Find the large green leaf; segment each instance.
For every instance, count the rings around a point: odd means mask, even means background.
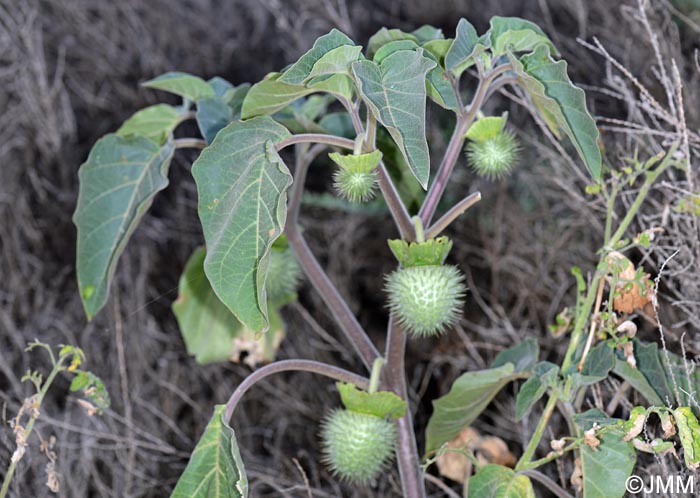
[[[188,261],[179,282],[179,296],[172,306],[189,355],[193,355],[198,363],[205,364],[222,361],[240,361],[242,353],[246,353],[245,363],[254,366],[261,362],[268,362],[273,360],[280,343],[286,333],[276,310],[269,308],[270,326],[271,330],[262,337],[240,323],[231,312],[216,296],[204,272],[205,249],[201,246],[192,255]]]
[[[234,431],[223,419],[225,405],[216,405],[213,415],[193,453],[185,470],[178,481],[170,498],[246,498],[248,494],[248,483]]]
[[[665,406],[666,404],[664,400],[659,396],[654,388],[647,380],[642,372],[637,368],[630,365],[627,361],[616,359],[614,373],[620,376],[634,388],[648,401],[650,405],[659,406]]]
[[[525,414],[545,393],[547,388],[556,384],[559,371],[559,366],[549,362],[540,362],[534,367],[533,376],[526,380],[521,386],[516,399],[516,421],[521,420]]]
[[[535,498],[534,490],[531,481],[527,476],[516,474],[512,469],[496,464],[487,464],[480,469],[477,473],[468,480],[468,498]]]
[[[491,368],[496,368],[511,363],[514,367],[515,371],[519,373],[531,371],[537,362],[539,355],[539,345],[537,339],[532,337],[528,337],[518,344],[499,352],[491,364]]]
[[[541,44],[547,45],[553,54],[557,54],[557,50],[541,28],[534,23],[517,17],[507,17],[493,16],[490,22],[490,26],[491,50],[494,56],[504,55],[508,50],[514,53],[519,52],[527,52],[531,51]]]
[[[182,119],[180,112],[175,107],[165,104],[157,104],[140,110],[126,120],[116,132],[119,136],[126,137],[133,135],[146,137],[159,145],[163,144]]]
[[[126,138],[111,133],[98,141],[92,149],[86,162],[80,167],[79,174],[80,187],[78,201],[73,220],[78,230],[77,245],[77,274],[80,293],[87,316],[91,319],[106,302],[108,291],[118,260],[135,228],[152,202],[156,193],[168,185],[167,173],[174,150],[173,141],[168,141],[162,147],[146,137],[133,136]]]
[[[456,32],[456,36],[451,46],[445,55],[444,63],[445,69],[453,74],[457,79],[468,68],[474,64],[476,57],[490,45],[490,41],[488,34],[478,37],[475,28],[464,18],[459,21]]]
[[[182,72],[168,72],[156,78],[143,83],[144,86],[169,92],[175,94],[192,101],[196,101],[202,98],[212,97],[216,95],[214,88],[201,78]]]
[[[466,373],[458,377],[447,394],[433,401],[434,410],[426,430],[426,454],[439,449],[441,445],[450,440],[462,430],[473,422],[487,406],[494,397],[507,383],[520,376],[515,371],[512,363],[507,363],[501,367]]]
[[[288,130],[268,117],[259,117],[243,122],[234,122],[219,132],[212,144],[203,150],[192,169],[199,195],[198,209],[207,246],[205,272],[216,294],[243,324],[258,332],[266,330],[268,326],[265,284],[270,246],[282,233],[286,216],[286,192],[292,181],[291,175],[275,150],[274,144],[289,136]]]
[[[253,85],[248,92],[243,101],[241,115],[242,119],[248,119],[253,117],[273,114],[283,109],[293,102],[306,95],[318,90],[307,88],[302,85],[285,83],[279,80],[279,74],[263,80]]]
[[[369,38],[366,51],[369,58],[373,58],[380,48],[389,43],[394,41],[409,40],[419,44],[420,42],[418,37],[414,34],[407,33],[399,29],[388,29],[383,26],[380,30]]]
[[[361,96],[375,117],[387,129],[407,160],[410,169],[423,187],[427,188],[430,166],[429,152],[425,134],[426,73],[436,65],[433,61],[423,56],[423,50],[419,49],[415,51],[403,50],[390,55],[379,65],[367,60],[354,62],[352,67]]]
[[[596,449],[585,444],[581,446],[581,460],[583,479],[583,498],[622,498],[626,492],[625,484],[628,477],[632,474],[636,461],[636,453],[632,443],[623,441],[624,431],[617,429],[610,429],[599,437],[601,443]]]
[[[527,54],[518,59],[509,52],[509,57],[520,84],[529,94],[534,104],[547,124],[558,137],[560,127],[572,141],[578,152],[594,179],[599,180],[601,172],[601,153],[598,144],[599,132],[593,119],[586,108],[584,91],[572,84],[567,74],[567,61],[555,61],[551,58],[548,46],[539,44],[532,54]]]
[[[601,343],[590,350],[581,371],[572,373],[573,380],[575,387],[590,385],[603,381],[608,377],[609,373],[615,366],[616,361],[614,351],[605,343]]]
[[[300,84],[308,79],[316,63],[325,55],[334,49],[346,45],[354,45],[353,41],[337,29],[332,29],[329,33],[318,38],[311,49],[301,56],[299,60],[295,63],[281,75],[280,80],[282,83],[293,84]]]

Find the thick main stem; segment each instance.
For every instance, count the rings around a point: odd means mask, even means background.
[[[424,480],[420,466],[420,462],[413,425],[412,414],[409,407],[403,417],[397,421],[398,439],[396,454],[400,477],[405,498],[426,498]],[[408,393],[405,370],[405,352],[406,336],[404,331],[392,316],[389,320],[386,353],[385,380],[389,388],[402,398],[408,402]]]

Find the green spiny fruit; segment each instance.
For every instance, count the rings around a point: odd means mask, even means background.
[[[365,484],[374,479],[384,470],[393,457],[397,438],[395,424],[377,416],[349,411],[342,409],[335,409],[324,420],[321,434],[324,456],[324,461],[333,473],[342,479],[356,483]]]
[[[270,256],[266,284],[266,288],[268,300],[272,302],[278,302],[285,301],[295,294],[299,285],[301,278],[301,270],[294,254],[289,248],[281,249],[273,247],[270,252]]]
[[[389,299],[389,307],[409,333],[415,336],[433,336],[441,333],[456,321],[463,302],[466,289],[463,276],[457,267],[450,265],[428,265],[404,268],[400,268],[389,275],[386,280],[386,287]]]
[[[506,131],[502,131],[494,136],[480,141],[471,141],[466,148],[466,155],[471,166],[478,175],[492,179],[499,179],[510,173],[517,163],[519,156],[520,149],[518,141],[512,132]]]
[[[358,171],[348,168],[339,168],[334,174],[334,185],[339,195],[351,202],[358,203],[366,202],[374,197],[376,189],[376,173],[373,171],[368,172]]]

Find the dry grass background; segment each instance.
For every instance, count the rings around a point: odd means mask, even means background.
[[[45,404],[39,429],[43,436],[56,434],[62,497],[167,497],[211,413],[212,404],[224,402],[248,369],[237,365],[198,366],[186,353],[169,306],[176,296],[177,277],[192,249],[202,242],[196,214],[196,192],[188,171],[191,158],[179,153],[171,172],[171,186],[157,200],[121,260],[107,308],[91,323],[86,323],[75,284],[73,211],[77,193],[77,170],[93,142],[139,108],[164,96],[137,87],[139,82],[172,69],[209,77],[217,74],[236,82],[253,81],[293,60],[334,25],[361,43],[382,24],[410,29],[429,22],[452,34],[459,16],[466,16],[482,31],[491,15],[515,15],[539,21],[570,63],[571,77],[586,88],[592,113],[625,122],[601,122],[608,160],[614,166],[637,149],[642,157],[658,152],[670,140],[686,137],[694,175],[670,175],[655,192],[637,228],[666,228],[650,252],[637,255],[651,273],[677,250],[664,272],[661,314],[670,348],[679,353],[682,336],[690,358],[700,351],[700,248],[697,216],[676,214],[673,209],[680,197],[697,191],[697,133],[700,116],[698,49],[699,27],[666,0],[640,5],[635,1],[581,0],[474,1],[366,0],[151,0],[0,0],[0,407],[0,476],[14,447],[6,422],[30,391],[19,379],[28,368],[46,366],[45,357],[21,353],[28,340],[76,344],[86,349],[89,367],[105,380],[114,405],[104,416],[88,418],[67,390],[66,381],[57,382]],[[531,335],[539,337],[544,356],[554,360],[565,346],[546,335],[546,326],[572,296],[571,266],[590,269],[601,237],[603,207],[584,197],[582,168],[552,145],[531,120],[504,95],[489,102],[490,111],[509,109],[526,150],[520,170],[505,183],[478,181],[463,169],[454,182],[453,194],[480,189],[485,200],[450,231],[458,246],[452,257],[469,275],[471,291],[464,320],[450,337],[409,347],[409,375],[419,429],[424,427],[432,398],[445,392],[459,372],[484,366],[498,350]],[[339,484],[319,466],[316,427],[325,409],[338,403],[332,384],[294,373],[258,385],[234,417],[251,484],[251,496],[399,496],[394,473],[379,488],[354,490]],[[313,247],[376,341],[381,343],[385,320],[378,276],[393,264],[383,241],[388,220],[356,214],[336,214],[316,208],[308,210],[305,219]],[[285,311],[289,332],[279,356],[314,358],[359,369],[316,294],[306,287],[299,302]],[[511,420],[513,398],[506,392],[478,425],[482,431],[501,436],[516,453],[536,421],[533,414],[520,425]],[[16,498],[51,496],[45,485],[44,458],[34,447],[21,463],[12,492]],[[605,56],[577,42],[577,37],[594,44],[594,37],[650,91],[648,97]],[[568,482],[569,468],[549,469],[553,478]],[[643,338],[657,340],[659,331],[648,326]],[[682,81],[683,106],[674,92]],[[436,150],[445,138],[434,132]],[[602,391],[617,388],[612,380]]]

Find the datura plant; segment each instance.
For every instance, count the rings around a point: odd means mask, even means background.
[[[504,386],[518,380],[515,420],[521,420],[545,397],[541,415],[515,467],[478,464],[468,482],[468,497],[532,497],[540,484],[562,497],[567,493],[537,469],[559,458],[575,460],[584,498],[621,498],[639,452],[671,451],[678,437],[688,468],[700,466],[700,434],[690,394],[696,386],[679,386],[673,375],[683,369],[683,359],[660,354],[655,345],[637,341],[629,315],[651,300],[655,289],[623,253],[650,240],[650,234],[625,235],[652,183],[670,166],[676,166],[675,145],[665,154],[603,173],[598,128],[586,108],[584,92],[573,84],[554,44],[536,24],[519,18],[493,17],[488,30],[480,36],[468,20],[460,19],[453,39],[428,25],[411,32],[384,28],[371,37],[364,48],[336,29],[321,37],[296,62],[250,86],[171,71],[143,85],[182,97],[181,105],[158,104],[143,109],[96,143],[79,172],[80,192],[74,219],[77,229],[77,278],[86,314],[91,318],[104,306],[119,256],[158,192],[167,187],[170,163],[177,149],[199,149],[192,171],[198,194],[198,213],[207,247],[198,248],[186,266],[174,308],[188,351],[203,363],[245,358],[252,367],[264,362],[239,385],[226,405],[218,405],[172,496],[238,498],[247,496],[247,477],[230,421],[242,396],[264,378],[284,371],[306,371],[336,380],[343,406],[326,407],[317,450],[337,478],[356,486],[371,486],[396,464],[404,497],[425,498],[424,473],[461,431],[470,425]],[[559,315],[552,331],[570,342],[561,364],[538,360],[538,344],[530,338],[500,353],[488,369],[462,374],[447,394],[435,400],[420,454],[408,402],[404,357],[407,340],[433,344],[429,338],[448,333],[469,297],[458,262],[446,262],[452,242],[441,232],[481,198],[479,192],[466,193],[437,219],[435,215],[456,167],[468,167],[494,181],[513,170],[521,150],[504,114],[485,116],[484,103],[506,85],[518,87],[524,98],[519,101],[559,139],[567,138],[592,178],[587,195],[603,197],[609,207],[601,259],[587,280],[579,269],[572,274],[578,290],[576,304]],[[388,246],[399,265],[376,284],[384,287],[389,325],[383,353],[367,334],[306,243],[299,216],[308,171],[316,167],[326,172],[331,165],[338,203],[380,203],[396,225],[387,231]],[[367,371],[361,374],[303,358],[274,361],[274,353],[285,332],[278,309],[293,300],[302,277],[317,291]],[[586,389],[611,374],[626,379],[650,404],[617,420],[596,409],[580,412]],[[434,115],[452,116],[453,133],[439,163],[433,164],[426,134],[426,108],[435,105]],[[561,410],[569,430],[551,443],[552,450],[539,455],[543,436],[554,410]],[[638,197],[621,219],[612,214],[621,187],[635,184]],[[665,432],[652,442],[639,435],[650,415],[660,418]],[[194,118],[202,136],[174,138],[178,125]]]

